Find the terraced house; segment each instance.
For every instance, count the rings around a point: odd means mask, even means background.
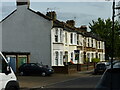
[[[73,65],[83,64],[88,61],[91,62],[93,58],[99,58],[101,62],[105,60],[105,49],[104,42],[99,36],[92,34],[94,33],[87,32],[87,27],[83,26],[79,27],[81,28],[76,28],[75,25],[75,21],[73,20],[67,20],[66,22],[62,22],[58,20],[57,21],[57,16],[55,12],[53,10],[52,12],[48,12],[47,15],[48,16],[53,19],[53,27],[51,31],[51,35],[52,49],[52,58],[51,63],[52,61],[52,66],[54,66],[54,68],[57,68],[57,72],[58,71],[60,71],[64,68],[61,67],[67,66],[72,64]],[[58,70],[58,68],[59,68],[61,69]]]

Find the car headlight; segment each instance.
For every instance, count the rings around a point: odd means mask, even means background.
[[[49,69],[49,73],[50,72],[53,70]]]

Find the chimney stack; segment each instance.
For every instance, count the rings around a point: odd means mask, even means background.
[[[87,32],[87,26],[86,25],[82,25],[80,28],[80,31],[83,32]]]
[[[17,0],[16,4],[17,2],[17,6],[26,5],[28,5],[28,8],[30,4],[30,0]]]
[[[75,21],[73,20],[67,20],[66,23],[71,26],[74,27],[75,25]]]
[[[57,19],[57,15],[55,11],[50,11],[52,12],[47,12],[46,16],[50,17],[51,19],[56,20]]]

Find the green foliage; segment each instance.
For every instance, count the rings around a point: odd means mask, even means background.
[[[98,58],[92,58],[92,62],[96,63],[101,61],[100,60],[99,58]]]
[[[112,42],[113,44],[112,39],[112,20],[109,18],[106,20],[100,18],[99,17],[97,21],[92,20],[92,21],[93,22],[89,23],[89,28],[90,28],[92,33],[94,33],[98,35],[104,40],[105,40],[105,45],[106,57],[111,57],[111,47],[112,49],[111,44]],[[117,20],[116,22],[115,20],[114,29],[115,27],[114,32],[115,32],[114,37],[115,37],[114,40],[114,56],[116,57],[120,57],[120,25]]]

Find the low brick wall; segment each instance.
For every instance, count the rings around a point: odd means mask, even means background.
[[[78,71],[83,71],[90,70],[94,69],[94,63],[87,63],[85,64],[80,64],[78,68],[79,68]]]
[[[58,73],[69,74],[77,72],[77,65],[67,65],[65,66],[53,66],[52,68],[54,69],[55,73]]]
[[[87,64],[76,64],[63,66],[53,66],[52,68],[54,69],[55,73],[68,74],[74,73],[79,71],[83,71],[90,70],[94,69],[94,63],[87,63],[89,64],[85,63]]]

